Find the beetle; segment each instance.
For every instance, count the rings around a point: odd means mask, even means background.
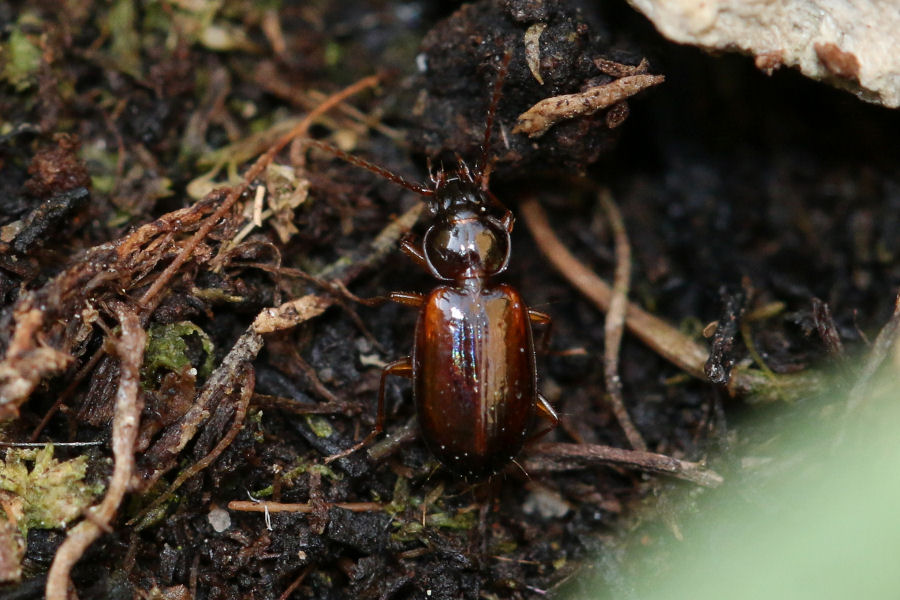
[[[494,116],[500,88],[510,57],[506,55],[487,116],[482,160],[475,175],[461,159],[453,172],[441,169],[430,175],[430,185],[413,183],[374,164],[313,139],[308,142],[354,164],[367,169],[425,197],[433,219],[421,242],[404,239],[400,249],[442,283],[428,293],[392,292],[390,300],[419,309],[412,354],[385,365],[381,375],[376,423],[372,433],[349,451],[364,446],[384,429],[385,389],[388,376],[411,377],[419,427],[427,447],[446,468],[472,480],[495,474],[515,458],[526,442],[536,411],[550,420],[550,425],[533,437],[539,437],[558,425],[559,419],[549,402],[538,392],[536,362],[532,323],[550,325],[550,316],[528,308],[518,291],[510,285],[493,283],[493,278],[506,270],[509,261],[514,217],[488,189],[487,159]]]
[[[493,284],[492,278],[506,270],[510,254],[510,236],[514,219],[508,210],[499,218],[491,213],[490,206],[494,204],[463,163],[454,173],[439,172],[434,182],[434,201],[429,203],[434,219],[419,247],[406,240],[401,249],[443,283],[426,295],[403,292],[391,292],[390,299],[419,309],[412,355],[388,364],[382,371],[375,432],[383,430],[385,383],[389,375],[411,376],[419,426],[426,445],[444,466],[471,479],[493,474],[514,459],[524,445],[536,408],[550,419],[554,428],[559,421],[554,409],[538,391],[535,353],[531,323],[550,324],[549,315],[528,308],[517,290],[508,284]]]

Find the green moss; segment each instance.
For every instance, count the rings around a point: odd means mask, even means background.
[[[29,528],[48,529],[65,527],[68,523],[80,516],[104,488],[101,484],[91,485],[84,482],[88,458],[84,455],[61,462],[53,458],[53,445],[48,445],[40,449],[9,449],[5,460],[0,465],[0,488],[12,496],[7,506],[17,506],[21,511],[21,519],[18,524],[24,535]]]
[[[499,556],[503,556],[513,554],[518,548],[517,544],[511,540],[501,540],[491,545],[490,551],[492,555]]]
[[[343,54],[341,46],[333,41],[325,45],[324,61],[326,65],[330,67],[334,67],[340,63]]]
[[[476,514],[471,511],[467,512],[458,512],[454,514],[443,512],[432,513],[426,514],[426,524],[431,527],[446,529],[467,531],[473,528],[476,523]]]
[[[282,483],[288,487],[293,487],[300,476],[308,472],[313,472],[317,473],[323,477],[334,481],[338,481],[342,479],[343,475],[333,470],[327,465],[308,462],[298,457],[296,466],[285,472],[282,476]]]
[[[272,496],[274,492],[274,488],[273,484],[261,489],[249,493],[254,499],[258,499],[267,498]]]
[[[160,369],[165,369],[177,372],[193,365],[197,370],[198,378],[206,378],[213,370],[213,344],[208,335],[199,327],[188,320],[171,324],[154,324],[149,328],[142,371],[142,379],[145,387],[151,387],[156,384],[153,379]],[[187,340],[191,336],[198,336],[205,357],[201,364],[193,364],[190,357],[189,346]]]
[[[107,16],[107,23],[112,39],[110,51],[110,57],[118,68],[123,72],[136,78],[142,78],[141,49],[140,45],[141,41],[136,29],[137,17],[133,0],[118,0],[111,8]]]
[[[0,47],[0,58],[2,58],[3,68],[1,78],[5,80],[20,92],[28,88],[34,83],[37,72],[41,64],[41,51],[17,25],[12,30],[8,41]]]
[[[398,477],[395,483],[392,500],[386,510],[389,514],[397,515],[407,510],[410,505],[410,488],[408,480],[403,477]]]
[[[331,436],[335,432],[328,420],[323,417],[316,415],[308,415],[306,418],[307,423],[311,430],[320,438],[326,438]]]

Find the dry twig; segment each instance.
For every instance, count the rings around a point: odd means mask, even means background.
[[[188,230],[195,225],[211,210],[218,196],[214,195],[189,207],[171,212],[117,240],[96,246],[86,251],[71,265],[40,288],[23,292],[13,312],[15,324],[12,341],[0,366],[0,420],[16,416],[19,405],[26,401],[40,380],[71,364],[72,356],[94,332],[93,325],[98,322],[95,309],[85,299],[85,294],[97,299],[129,289],[147,275],[167,253],[174,232]],[[81,368],[49,412],[51,416],[106,352],[101,346]]]
[[[179,454],[209,417],[213,401],[230,393],[237,386],[245,365],[250,363],[258,354],[263,345],[263,337],[250,328],[237,341],[218,367],[208,379],[191,408],[173,425],[165,431],[155,443],[144,453],[143,462],[153,466],[144,474],[143,488],[148,489],[165,473],[175,466]]]
[[[143,517],[167,501],[182,484],[208,467],[228,448],[240,431],[243,425],[255,386],[255,373],[249,363],[244,366],[244,379],[241,386],[241,395],[237,403],[232,424],[228,431],[211,451],[201,459],[180,473],[163,494],[154,499],[142,512],[139,516],[131,520],[129,524],[140,521]]]
[[[602,311],[608,311],[612,298],[612,290],[610,286],[582,263],[563,245],[550,226],[545,213],[534,198],[528,198],[520,204],[519,211],[541,250],[564,277]],[[665,321],[648,313],[633,303],[629,303],[626,310],[626,326],[631,332],[664,358],[696,378],[707,380],[704,369],[708,356],[706,348],[687,337]],[[788,399],[804,394],[809,394],[823,387],[819,376],[814,372],[772,376],[757,371],[740,369],[734,372],[728,384],[729,393],[749,395],[756,400]]]
[[[114,468],[107,492],[102,502],[88,513],[87,517],[70,531],[66,539],[57,551],[48,574],[46,593],[48,600],[66,600],[70,571],[89,545],[100,536],[101,532],[108,529],[113,517],[130,485],[134,468],[134,448],[138,430],[140,411],[138,396],[140,388],[140,368],[142,364],[146,335],[136,314],[120,302],[116,309],[122,332],[116,343],[117,353],[120,359],[120,380],[116,398],[115,413],[112,430],[112,446],[115,462]]]
[[[844,359],[846,356],[842,341],[831,313],[829,305],[818,298],[812,298],[812,308],[814,323],[821,339],[830,355],[838,359]]]
[[[271,333],[292,327],[321,314],[334,303],[334,297],[309,295],[287,302],[278,307],[263,310],[234,345],[220,365],[208,379],[193,406],[176,423],[163,433],[157,441],[144,455],[145,462],[154,466],[145,476],[144,487],[149,487],[175,466],[178,455],[194,436],[199,428],[209,417],[213,400],[228,394],[237,384],[237,378],[244,365],[253,361],[264,345],[263,333]],[[340,259],[322,271],[346,284],[366,267],[376,264],[392,251],[398,240],[409,231],[421,212],[424,205],[418,204],[385,227],[367,248],[362,248],[350,257]]]
[[[724,305],[722,314],[715,324],[715,329],[710,340],[711,349],[704,370],[709,381],[718,384],[728,384],[735,362],[734,349],[737,336],[749,319],[744,319],[749,294],[744,290],[728,293],[725,287],[720,293],[723,299]]]
[[[5,357],[0,364],[0,420],[12,418],[18,415],[18,406],[26,400],[43,377],[63,369],[71,362],[72,358],[69,354],[37,342],[36,334],[43,324],[44,317],[40,308],[33,308],[30,302],[22,302],[14,312],[16,327]]]
[[[715,487],[723,483],[723,478],[716,472],[707,468],[703,463],[683,461],[670,456],[648,452],[621,449],[603,445],[585,444],[542,443],[534,446],[525,461],[524,468],[528,471],[556,471],[580,469],[599,464],[619,465],[644,471],[669,475],[708,487]]]
[[[300,575],[295,579],[281,595],[278,600],[287,600],[302,583],[313,568],[313,564],[311,564],[304,568]]]
[[[624,328],[628,294],[630,286],[631,262],[631,252],[623,217],[607,189],[600,194],[600,202],[606,213],[614,236],[616,263],[613,288],[609,309],[606,315],[604,331],[604,373],[606,388],[614,413],[630,444],[635,450],[646,451],[648,447],[630,417],[624,403],[621,379],[618,373],[619,355]]]
[[[412,417],[401,427],[390,432],[385,438],[374,443],[368,448],[367,452],[369,459],[377,462],[383,460],[399,449],[402,445],[413,440],[418,436],[419,426],[416,418]]]
[[[334,302],[331,298],[310,294],[297,299],[286,302],[277,307],[263,309],[257,316],[251,326],[254,333],[259,334],[271,333],[293,327],[302,322],[320,315]]]
[[[141,298],[141,303],[145,310],[145,314],[151,313],[161,299],[160,293],[182,265],[190,258],[192,252],[226,214],[254,180],[261,174],[279,152],[295,138],[305,135],[310,127],[317,118],[352,95],[377,84],[378,76],[369,76],[330,97],[314,109],[293,128],[257,159],[244,175],[244,181],[231,189],[219,208],[208,218],[182,249],[178,255],[159,276]]]

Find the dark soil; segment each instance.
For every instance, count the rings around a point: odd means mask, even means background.
[[[784,70],[765,76],[746,57],[709,55],[669,43],[623,2],[497,0],[470,5],[352,1],[262,5],[230,1],[211,15],[217,30],[202,32],[206,18],[176,3],[0,3],[0,44],[24,34],[40,56],[21,81],[0,81],[0,352],[10,351],[26,294],[44,315],[38,340],[72,358],[42,377],[0,431],[3,441],[26,441],[52,410],[36,441],[99,441],[87,477],[103,481],[110,471],[108,444],[120,367],[103,339],[117,335],[115,301],[134,306],[150,334],[178,324],[181,362],[144,363],[138,485],[120,509],[112,529],[91,546],[71,574],[79,598],[277,599],[302,578],[291,598],[531,598],[573,589],[586,572],[601,572],[604,587],[619,589],[626,529],[644,527],[649,546],[697,502],[693,484],[605,466],[526,474],[513,464],[488,483],[469,484],[441,468],[413,432],[377,462],[362,451],[328,464],[323,460],[364,437],[373,425],[381,365],[409,354],[416,311],[397,305],[364,306],[316,284],[314,278],[342,280],[360,298],[431,289],[436,281],[395,250],[374,262],[361,260],[374,237],[420,199],[387,181],[315,150],[307,154],[308,199],[275,213],[232,247],[228,245],[249,221],[255,188],[211,231],[147,313],[138,302],[225,193],[190,194],[187,186],[216,164],[214,152],[313,108],[329,94],[372,73],[384,74],[378,93],[361,94],[347,102],[364,115],[333,109],[311,133],[417,182],[428,180],[426,161],[477,164],[495,81],[511,51],[492,138],[493,191],[514,213],[523,198],[537,197],[567,247],[605,279],[613,273],[612,233],[596,198],[599,188],[609,188],[625,219],[634,258],[630,300],[700,339],[705,323],[732,321],[714,339],[718,381],[755,351],[774,374],[838,369],[844,390],[853,384],[847,357],[861,356],[892,313],[900,278],[900,115]],[[791,405],[749,405],[712,382],[692,379],[626,333],[619,363],[626,405],[651,451],[693,461],[705,459],[728,480],[755,434],[735,424],[744,413],[817,415],[818,389]],[[520,222],[505,280],[555,320],[550,354],[538,356],[539,384],[564,421],[544,440],[629,447],[605,397],[602,363],[605,317],[549,266]],[[209,467],[189,479],[155,513],[144,510],[180,473],[214,450],[233,422],[239,394],[229,389],[214,398],[186,446],[172,442],[208,379],[261,310],[311,292],[339,300],[322,315],[269,336],[252,365],[256,386],[242,430]],[[643,59],[667,81],[617,106],[614,130],[605,111],[559,124],[539,139],[510,133],[518,115],[544,97],[573,93],[616,79],[596,68],[596,57],[635,66]],[[20,581],[0,585],[0,599],[43,597],[43,582],[64,530],[30,529]],[[213,529],[210,514],[247,497],[312,506],[303,514],[251,512],[230,511],[230,527]],[[388,385],[388,433],[398,433],[415,415],[407,382],[393,378]],[[525,60],[521,38],[536,21],[548,23],[541,37],[543,86],[535,80]],[[749,327],[752,349],[734,324],[773,302],[784,306]],[[240,173],[275,140],[243,154],[230,147]],[[386,510],[353,512],[334,503],[382,502]],[[215,185],[233,185],[223,167]],[[58,448],[60,460],[82,450]],[[286,149],[275,162],[292,166]]]

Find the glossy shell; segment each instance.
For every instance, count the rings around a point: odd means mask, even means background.
[[[436,457],[451,470],[470,478],[477,478],[492,474],[510,462],[521,450],[533,418],[537,392],[535,360],[531,328],[527,308],[517,291],[507,285],[483,288],[473,283],[458,287],[440,286],[430,293],[419,317],[413,354],[414,391],[419,422],[427,444]]]
[[[433,225],[426,234],[423,247],[428,264],[434,275],[440,279],[457,281],[475,277],[482,278],[493,276],[505,270],[509,259],[510,251],[509,233],[498,220],[463,213]]]

